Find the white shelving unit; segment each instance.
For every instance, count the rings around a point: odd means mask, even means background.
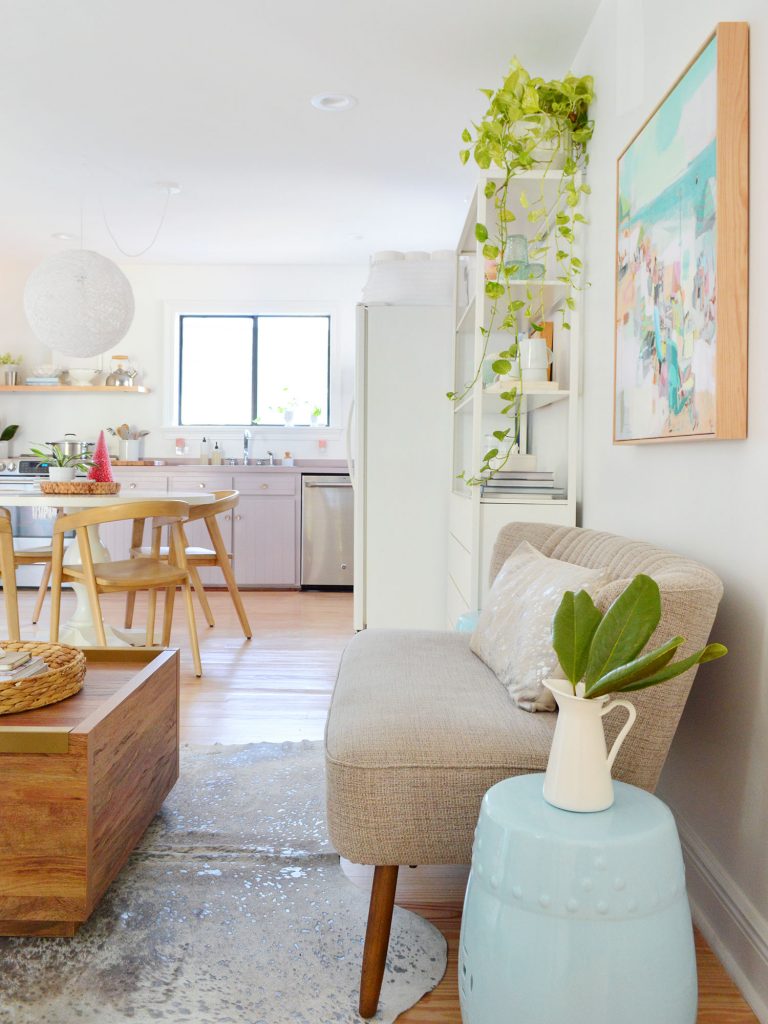
[[[554,321],[554,347],[553,378],[558,387],[524,385],[521,400],[521,451],[537,455],[538,469],[555,471],[555,486],[566,490],[564,499],[519,495],[482,495],[480,486],[469,487],[458,476],[459,472],[476,473],[488,448],[484,438],[512,422],[499,412],[506,403],[498,396],[510,383],[497,382],[484,386],[481,375],[462,400],[454,404],[453,429],[453,458],[449,522],[448,627],[452,629],[459,614],[480,608],[486,595],[491,554],[497,532],[504,524],[517,520],[575,526],[578,471],[578,400],[580,353],[579,294],[575,295],[578,309],[569,312],[570,331],[562,329],[560,313],[567,293],[565,284],[557,280],[555,266],[546,265],[543,279],[512,281],[512,287],[524,300],[528,287],[544,308],[543,320]],[[454,327],[454,391],[462,393],[482,359],[485,340],[480,328],[487,325],[491,301],[485,294],[485,261],[474,231],[477,221],[488,226],[492,242],[496,215],[492,199],[487,199],[484,190],[487,180],[499,178],[491,170],[480,177],[457,248],[457,281]],[[514,178],[509,205],[516,216],[508,231],[532,237],[538,225],[529,223],[519,199],[524,190],[531,198],[543,188],[553,199],[560,172],[552,170],[545,177],[541,171],[532,171]],[[520,310],[518,330],[527,332],[529,326]],[[469,288],[462,288],[465,268],[469,270]],[[505,346],[513,342],[513,334],[504,332]],[[491,341],[485,358],[497,350]]]

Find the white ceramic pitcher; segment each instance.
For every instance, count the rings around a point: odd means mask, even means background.
[[[545,777],[543,795],[550,804],[565,810],[581,812],[593,812],[608,809],[614,802],[611,768],[622,743],[635,721],[636,709],[628,700],[610,700],[608,696],[590,699],[574,695],[571,685],[566,679],[548,679],[543,683],[554,695],[559,711]],[[609,754],[607,753],[602,718],[617,707],[624,707],[628,712],[628,719],[616,738]]]

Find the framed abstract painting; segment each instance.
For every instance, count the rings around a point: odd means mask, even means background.
[[[614,443],[641,443],[679,440],[745,438],[747,430],[749,69],[748,24],[724,21],[711,36],[618,159]]]

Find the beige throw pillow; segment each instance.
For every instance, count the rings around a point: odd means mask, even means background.
[[[589,569],[575,564],[548,558],[527,542],[522,542],[508,558],[497,575],[470,642],[471,650],[489,666],[506,687],[513,700],[523,709],[529,711],[551,711],[557,706],[550,692],[542,685],[544,680],[554,675],[562,675],[552,644],[552,620],[565,591],[587,590],[593,597],[606,580],[602,569]]]

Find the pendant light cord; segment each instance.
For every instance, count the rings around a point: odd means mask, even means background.
[[[139,257],[145,254],[153,247],[157,240],[164,224],[167,214],[172,192],[172,188],[166,188],[166,197],[161,217],[157,228],[151,240],[147,246],[140,250],[135,252],[129,252],[122,247],[115,236],[109,224],[103,202],[101,200],[101,207],[104,224],[111,239],[119,251],[125,256],[133,258]]]

